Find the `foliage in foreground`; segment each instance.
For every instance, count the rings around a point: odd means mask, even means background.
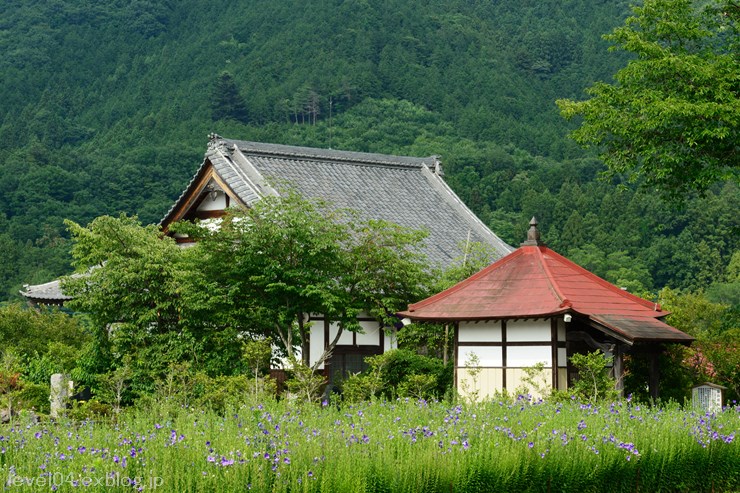
[[[717,414],[694,413],[675,406],[648,408],[626,401],[602,405],[532,402],[523,399],[513,402],[490,402],[469,406],[419,400],[375,401],[344,407],[301,405],[288,401],[257,401],[229,411],[226,415],[162,405],[121,415],[118,423],[94,422],[18,423],[0,428],[0,474],[6,487],[21,491],[51,490],[120,491],[142,490],[173,491],[292,491],[391,492],[568,491],[733,491],[740,485],[740,441],[740,408],[728,408]]]

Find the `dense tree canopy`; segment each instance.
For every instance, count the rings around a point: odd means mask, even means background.
[[[303,362],[309,364],[308,330],[303,315],[322,313],[341,328],[323,356],[328,357],[343,330],[355,331],[362,330],[356,318],[362,311],[388,324],[394,313],[422,295],[430,279],[423,256],[418,252],[424,235],[386,222],[361,220],[354,212],[334,209],[326,202],[303,199],[293,191],[281,197],[265,197],[248,210],[234,210],[216,230],[202,227],[186,228],[200,239],[193,249],[200,260],[201,280],[209,289],[203,293],[207,313],[230,316],[232,325],[241,326],[248,321],[275,339],[290,358],[295,358],[295,347],[302,347]]]
[[[556,98],[580,99],[584,88],[615,73],[631,55],[627,49],[607,54],[608,43],[600,37],[621,24],[629,12],[626,1],[592,2],[581,0],[526,2],[510,0],[493,2],[394,0],[386,3],[321,1],[253,2],[144,0],[131,3],[58,0],[53,2],[2,2],[1,9],[0,55],[2,107],[0,133],[0,299],[17,298],[23,283],[44,283],[70,271],[70,239],[63,220],[86,224],[101,215],[137,215],[145,225],[159,221],[185,186],[202,159],[209,132],[241,139],[362,151],[441,157],[448,183],[486,224],[513,246],[519,244],[532,214],[540,218],[545,240],[560,253],[576,252],[614,282],[624,279],[625,286],[703,288],[725,280],[729,259],[738,248],[737,219],[731,213],[739,193],[735,184],[710,186],[705,199],[688,198],[685,210],[677,211],[635,191],[619,174],[609,182],[596,181],[604,164],[565,136],[573,126],[558,115]],[[691,51],[714,36],[686,45]],[[635,272],[619,271],[631,261]]]
[[[624,173],[675,198],[683,197],[691,191],[705,192],[712,184],[729,179],[740,180],[740,47],[738,43],[738,25],[740,8],[732,1],[697,2],[692,0],[648,0],[634,10],[634,15],[606,38],[637,57],[617,73],[615,84],[597,83],[587,90],[592,99],[579,102],[561,99],[558,103],[565,117],[583,116],[583,124],[571,134],[581,145],[597,144],[611,173]]]
[[[393,314],[427,293],[431,275],[419,250],[424,234],[384,222],[360,220],[353,212],[334,209],[324,202],[307,200],[291,192],[282,197],[266,197],[249,210],[236,210],[225,217],[218,229],[199,224],[180,225],[180,232],[187,231],[200,241],[184,250],[155,226],[142,226],[136,218],[101,216],[85,227],[69,222],[73,237],[72,253],[79,274],[63,279],[64,291],[75,297],[68,306],[90,316],[96,335],[97,355],[104,360],[92,365],[130,369],[135,392],[146,392],[174,366],[185,362],[195,370],[212,375],[232,374],[241,370],[242,354],[237,340],[270,337],[290,360],[302,354],[304,363],[309,363],[308,330],[303,315],[320,312],[344,330],[362,330],[356,318],[362,311],[389,325],[396,321]],[[326,350],[323,358],[328,358],[341,332]]]

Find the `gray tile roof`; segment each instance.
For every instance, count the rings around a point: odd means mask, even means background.
[[[462,248],[468,239],[490,246],[499,258],[514,250],[484,225],[462,202],[443,180],[439,161],[435,156],[422,158],[365,153],[230,140],[212,135],[201,170],[209,163],[244,204],[250,205],[264,195],[279,193],[280,189],[290,185],[306,197],[322,198],[340,207],[356,210],[368,218],[387,220],[410,228],[427,230],[426,254],[435,265],[446,267],[462,255]],[[161,222],[167,223],[176,207],[186,197],[188,189]]]
[[[60,280],[55,280],[44,284],[36,285],[24,285],[24,289],[19,293],[31,301],[37,303],[51,304],[60,303],[72,299],[72,297],[63,294],[60,285]]]

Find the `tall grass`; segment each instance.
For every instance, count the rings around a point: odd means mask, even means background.
[[[740,491],[740,410],[734,407],[713,415],[686,411],[677,406],[644,407],[624,401],[600,407],[575,403],[532,403],[524,400],[465,405],[420,401],[376,401],[353,406],[301,405],[286,401],[255,403],[230,410],[224,417],[209,411],[160,407],[128,412],[115,423],[96,422],[18,423],[0,429],[0,482],[6,491],[104,491],[229,492],[243,491],[308,492],[373,492],[594,491]]]

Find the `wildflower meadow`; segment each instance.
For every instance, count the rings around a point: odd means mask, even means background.
[[[677,405],[645,406],[625,400],[598,406],[574,402],[534,402],[524,397],[514,401],[457,404],[419,400],[373,401],[355,405],[307,404],[273,400],[236,407],[223,414],[159,404],[149,409],[124,411],[116,420],[37,422],[22,418],[0,428],[0,482],[3,491],[35,491],[284,492],[475,492],[508,491],[535,492],[576,491],[581,492],[740,491],[740,407],[729,407],[717,413],[692,412]]]

